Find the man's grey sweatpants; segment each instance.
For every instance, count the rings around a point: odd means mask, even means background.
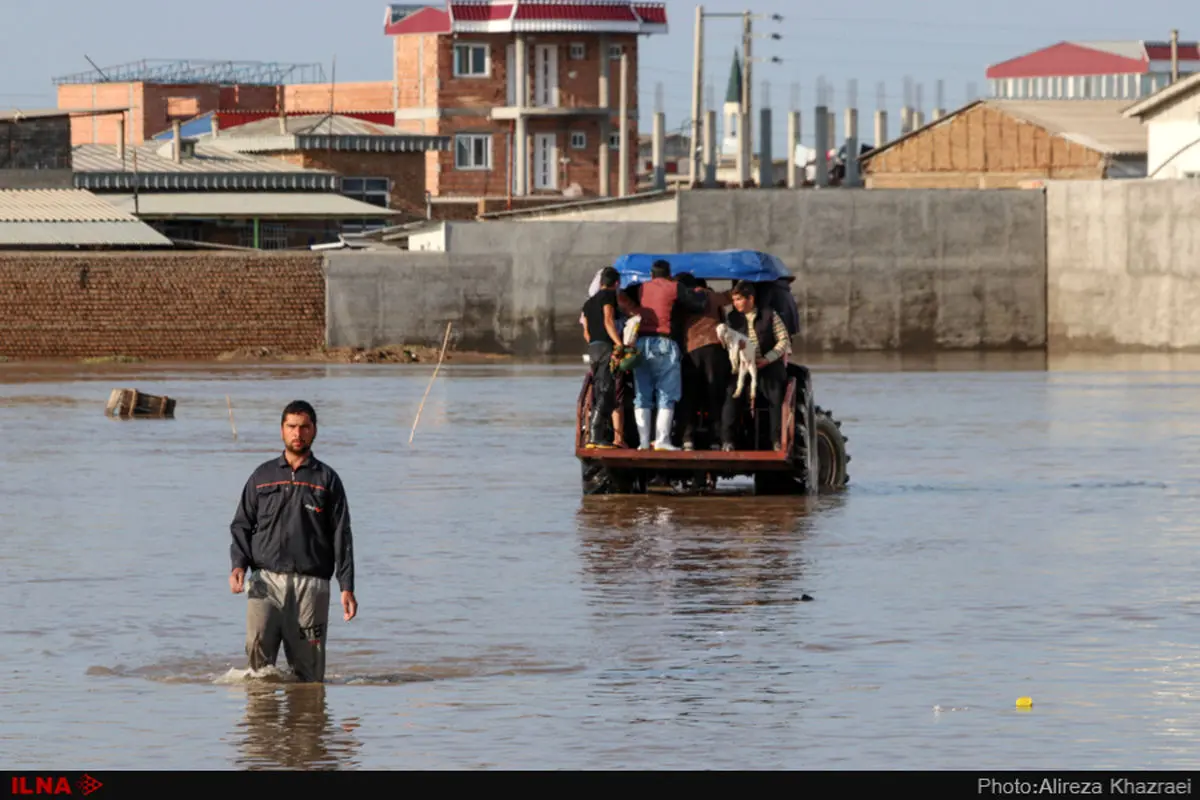
[[[305,682],[323,682],[325,669],[325,647],[330,601],[330,581],[315,577],[255,570],[248,579],[247,592],[248,599],[246,651],[251,669],[258,670],[275,665],[279,648],[282,642],[288,663],[299,680]]]

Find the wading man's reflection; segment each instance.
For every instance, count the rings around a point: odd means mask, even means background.
[[[237,765],[245,769],[337,769],[352,766],[356,752],[361,745],[351,732],[357,726],[349,722],[336,728],[329,716],[326,698],[326,687],[322,684],[247,686],[246,717],[241,725],[244,735]]]

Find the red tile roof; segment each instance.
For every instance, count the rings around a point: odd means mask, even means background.
[[[663,25],[667,24],[666,8],[664,4],[634,4],[635,11],[642,20],[648,24]]]
[[[487,5],[476,3],[451,3],[449,7],[452,18],[456,21],[475,22],[485,22],[495,20],[504,20],[510,18],[512,11],[512,3],[493,5]]]
[[[1169,43],[1147,43],[1146,48],[1147,54],[1150,60],[1159,61],[1169,61],[1171,57],[1171,48]],[[1186,43],[1180,42],[1177,47],[1179,60],[1200,60],[1200,47],[1195,43]]]
[[[631,6],[626,4],[604,3],[532,3],[527,1],[518,3],[515,20],[551,20],[601,22],[636,22]]]
[[[1146,70],[1146,62],[1067,42],[1063,42],[989,67],[986,72],[986,79],[1020,78],[1052,76],[1127,74],[1143,74]]]
[[[450,17],[446,11],[432,7],[428,7],[414,12],[395,22],[385,26],[385,35],[424,34],[432,34],[449,33],[451,29]]]
[[[540,29],[541,22],[550,25],[556,30],[574,25],[585,26],[625,25],[667,26],[665,2],[632,2],[628,0],[449,0],[444,10],[431,6],[415,10],[412,6],[389,6],[390,17],[384,30],[388,35],[450,33],[461,24],[472,30],[493,29],[489,23],[500,23],[497,33],[509,21],[524,23],[524,30]]]

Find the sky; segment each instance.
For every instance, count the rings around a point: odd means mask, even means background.
[[[927,120],[938,99],[938,81],[943,85],[942,107],[951,110],[969,101],[968,84],[985,96],[987,66],[1064,40],[1169,39],[1171,28],[1178,28],[1183,42],[1200,38],[1200,18],[1191,13],[1196,29],[1185,28],[1196,0],[992,0],[857,0],[851,3],[815,3],[810,0],[706,0],[706,13],[750,12],[767,17],[754,22],[753,56],[780,62],[753,62],[754,108],[762,108],[768,98],[773,111],[773,153],[784,153],[787,110],[801,110],[803,144],[813,144],[812,120],[819,82],[829,85],[841,135],[841,111],[847,104],[850,81],[856,81],[861,141],[869,141],[881,83],[893,136],[909,79],[914,97],[919,86]],[[55,77],[90,70],[89,58],[102,68],[147,59],[218,59],[322,64],[340,83],[392,79],[391,40],[382,33],[386,3],[378,0],[211,0],[195,4],[156,4],[138,0],[0,0],[0,108],[55,107]],[[664,111],[667,131],[688,130],[691,111],[695,2],[667,0],[670,33],[642,38],[639,82],[641,130],[649,132],[654,111]],[[711,96],[719,116],[733,56],[741,41],[741,20],[714,18],[704,23],[704,102]]]

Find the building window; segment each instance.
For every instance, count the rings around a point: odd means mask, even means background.
[[[609,56],[610,60],[620,60],[624,48],[620,45],[609,45]]]
[[[390,208],[390,181],[386,178],[358,177],[350,177],[341,179],[341,194],[359,201],[384,208]]]
[[[455,168],[461,170],[487,170],[491,168],[492,137],[487,134],[460,134],[455,137]]]
[[[587,138],[585,133],[581,132],[572,132],[570,136],[570,144],[572,149],[585,149],[587,145]]]
[[[487,45],[477,44],[459,44],[454,47],[454,77],[486,77],[489,73],[489,49]]]
[[[613,131],[609,133],[608,142],[611,149],[619,149],[621,139],[619,131]]]
[[[366,218],[357,220],[346,220],[341,223],[340,232],[347,234],[356,234],[363,233],[388,227],[391,223],[385,219],[374,219]]]
[[[279,250],[288,248],[288,230],[286,224],[261,222],[259,226],[258,247],[264,250]],[[254,247],[254,227],[252,223],[241,228],[238,233],[239,237],[239,245],[245,247]]]
[[[586,56],[586,47],[584,43],[575,42],[570,44],[569,53],[570,60],[583,60]]]

